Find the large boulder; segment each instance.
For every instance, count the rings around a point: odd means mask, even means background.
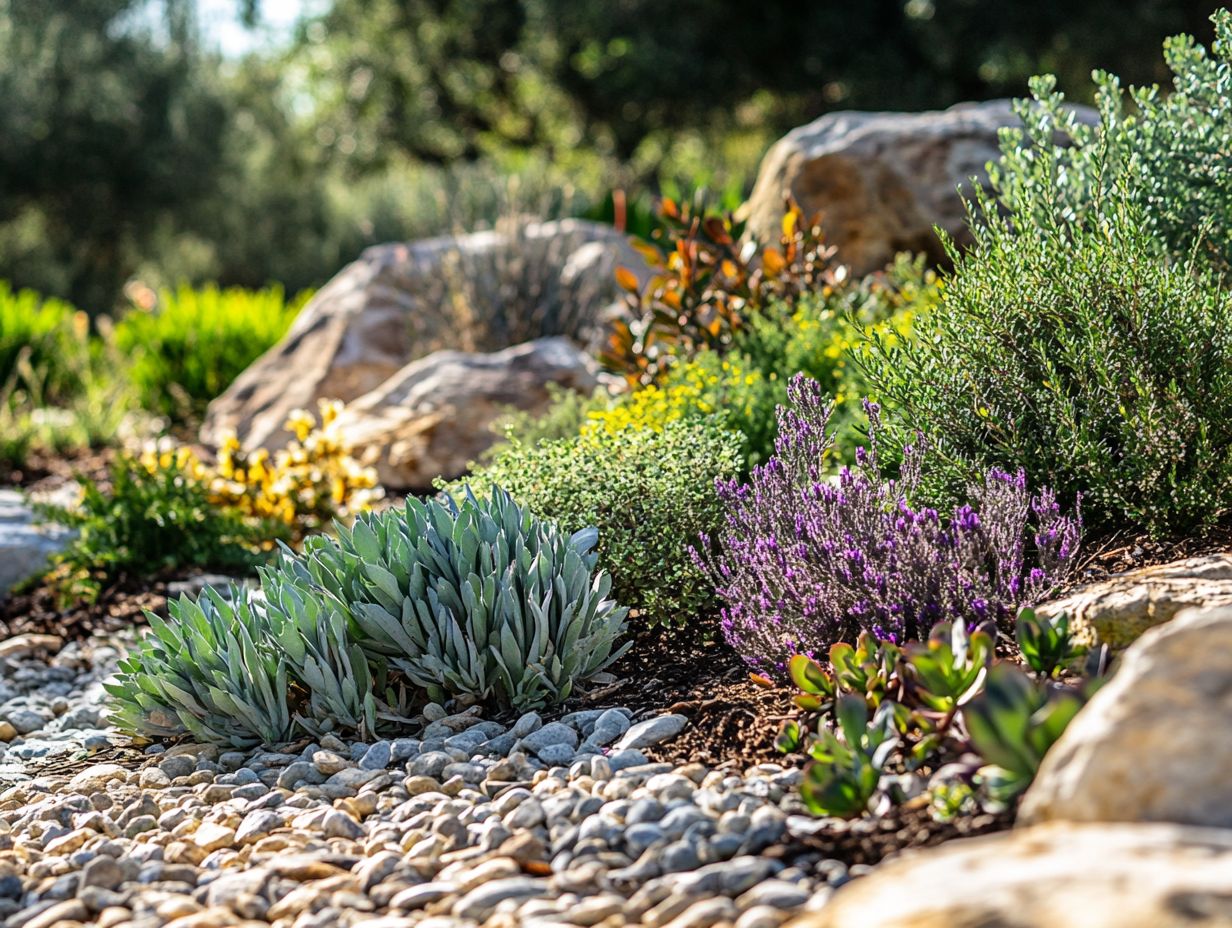
[[[493,422],[509,407],[538,412],[549,403],[548,383],[589,393],[597,386],[592,360],[567,340],[560,337],[541,339],[489,354],[442,350],[412,363],[347,407],[338,421],[340,438],[364,464],[374,466],[383,486],[414,489],[429,488],[436,477],[454,478],[465,472],[467,465],[494,442]]]
[[[1081,711],[1047,755],[1020,809],[1020,822],[1071,821],[1159,821],[1232,828],[1232,636],[1232,608],[1186,610],[1166,625],[1149,631],[1125,652],[1114,676]]]
[[[1067,613],[1076,640],[1089,646],[1105,644],[1117,649],[1127,647],[1149,629],[1167,623],[1182,610],[1191,607],[1232,606],[1232,554],[1218,554],[1192,558],[1131,571],[1085,586],[1062,598],[1049,602],[1036,610],[1048,619]]]
[[[442,349],[494,351],[546,334],[566,334],[583,343],[597,334],[603,314],[615,297],[614,274],[617,264],[638,271],[646,265],[628,245],[625,235],[610,226],[579,220],[503,224],[495,230],[370,248],[320,290],[301,312],[284,339],[254,363],[209,408],[201,435],[203,443],[217,446],[224,431],[235,431],[246,448],[278,446],[289,438],[283,423],[295,408],[313,409],[319,399],[354,400],[374,390],[411,362]]]
[[[838,258],[859,275],[883,268],[900,251],[922,252],[939,261],[944,255],[933,226],[939,226],[962,243],[969,241],[960,187],[970,196],[972,176],[986,181],[986,164],[999,156],[998,132],[1001,128],[1021,125],[1006,99],[979,103],[961,103],[941,112],[899,113],[843,111],[827,114],[785,135],[764,156],[751,197],[740,211],[750,233],[764,244],[777,240],[786,196],[794,197],[808,217],[819,211],[828,242],[838,248]]]
[[[1232,831],[1158,825],[1067,825],[1045,826],[956,841],[924,851],[909,853],[844,886],[819,911],[789,923],[789,928],[1232,928]]]

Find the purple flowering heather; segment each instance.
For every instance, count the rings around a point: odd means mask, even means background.
[[[883,478],[877,463],[878,406],[866,402],[870,423],[870,447],[857,452],[857,464],[828,479],[822,474],[823,460],[833,442],[827,431],[831,407],[819,384],[799,374],[790,383],[787,405],[779,408],[776,454],[753,471],[749,484],[720,479],[715,486],[727,509],[724,528],[717,539],[702,536],[702,550],[691,553],[713,580],[724,606],[721,624],[727,641],[757,670],[781,677],[792,654],[819,655],[839,640],[851,640],[864,630],[896,641],[924,637],[936,622],[960,620],[972,625],[991,619],[1006,627],[1020,607],[1044,598],[1072,565],[1081,533],[1080,517],[1063,516],[1054,494],[1046,488],[1031,496],[1024,475],[993,468],[970,493],[970,501],[944,519],[934,508],[914,508],[909,501],[919,482],[925,441],[905,449],[899,480]]]

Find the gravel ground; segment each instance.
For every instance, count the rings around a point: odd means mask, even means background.
[[[68,645],[51,657],[30,637],[0,645],[0,733],[9,736],[0,756],[0,918],[6,928],[71,928],[75,925],[196,928],[235,925],[467,928],[471,926],[617,926],[774,928],[799,911],[821,905],[833,888],[861,870],[802,847],[796,838],[817,832],[795,795],[800,771],[769,763],[738,770],[651,762],[645,754],[672,742],[688,725],[680,714],[639,717],[622,707],[581,711],[548,723],[532,712],[508,726],[482,719],[476,707],[450,715],[440,705],[426,708],[419,737],[355,745],[329,737],[282,752],[222,752],[211,746],[154,747],[124,763],[95,763],[119,750],[100,724],[105,697],[99,687],[125,646],[124,637]]]

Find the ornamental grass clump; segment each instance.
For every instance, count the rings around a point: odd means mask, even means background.
[[[260,591],[233,589],[227,597],[209,588],[197,602],[184,597],[169,604],[170,620],[149,616],[152,632],[125,662],[107,690],[116,699],[111,718],[117,728],[146,739],[185,737],[239,747],[279,743],[331,732],[367,738],[400,724],[413,703],[465,696],[498,709],[523,711],[562,702],[585,680],[617,659],[626,610],[607,598],[611,578],[595,568],[594,529],[569,535],[518,506],[502,489],[484,498],[409,500],[404,509],[360,516],[352,528],[339,527],[339,537],[312,536],[301,553],[284,547],[277,563],[260,571]]]
[[[898,479],[884,477],[877,460],[878,407],[868,403],[871,445],[857,453],[855,466],[842,468],[833,481],[822,477],[833,443],[827,429],[831,408],[820,385],[800,375],[790,385],[787,405],[780,408],[776,455],[753,471],[749,484],[720,479],[716,488],[727,509],[724,528],[714,539],[704,536],[694,559],[708,571],[724,604],[722,627],[726,638],[757,671],[781,677],[792,655],[822,653],[837,641],[855,638],[863,631],[898,642],[922,637],[936,622],[962,622],[970,626],[992,620],[1007,628],[1019,605],[1036,602],[1050,592],[1074,561],[1080,534],[1080,519],[1063,515],[1054,494],[1046,489],[1031,495],[1023,474],[992,468],[970,492],[970,502],[954,508],[949,518],[912,500],[929,446],[921,439],[906,448]]]

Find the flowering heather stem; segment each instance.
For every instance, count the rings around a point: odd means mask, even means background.
[[[720,479],[715,486],[728,511],[718,538],[704,537],[692,556],[711,578],[724,605],[723,634],[753,668],[781,677],[792,654],[819,655],[839,640],[852,639],[864,630],[895,641],[924,637],[937,622],[961,620],[971,626],[992,618],[1006,628],[1020,607],[1046,597],[1073,564],[1081,532],[1080,516],[1063,516],[1054,494],[1046,488],[1032,497],[1023,474],[992,468],[970,492],[970,501],[944,518],[934,509],[910,503],[929,447],[922,438],[906,449],[898,480],[883,477],[876,457],[879,407],[868,402],[870,446],[857,452],[857,463],[829,479],[822,474],[823,461],[833,442],[827,430],[831,408],[818,383],[798,374],[789,386],[787,405],[779,408],[775,456],[753,471],[749,483]]]

